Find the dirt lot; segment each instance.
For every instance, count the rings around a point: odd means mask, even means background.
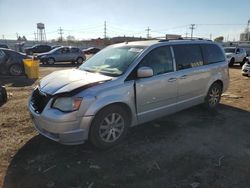
[[[238,66],[230,69],[231,83],[229,89],[222,99],[221,104],[216,112],[210,113],[198,106],[161,119],[154,122],[142,125],[131,129],[125,141],[118,146],[107,151],[98,151],[92,148],[88,143],[77,146],[64,146],[49,140],[37,134],[32,125],[27,108],[28,97],[37,82],[29,81],[24,78],[0,78],[0,84],[6,84],[8,92],[12,94],[8,103],[0,107],[0,185],[6,188],[27,187],[70,187],[75,188],[86,187],[90,188],[101,187],[159,187],[186,188],[190,187],[233,188],[250,187],[250,78],[242,77]],[[41,67],[41,77],[55,70],[70,68],[65,65],[61,65],[53,68]]]

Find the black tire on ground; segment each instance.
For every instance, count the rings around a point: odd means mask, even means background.
[[[6,87],[1,86],[0,87],[0,106],[7,102],[7,92],[5,88]]]
[[[111,147],[117,144],[122,140],[123,140],[127,133],[129,125],[130,119],[129,121],[129,116],[126,110],[120,106],[118,105],[112,105],[103,109],[99,112],[98,112],[93,121],[90,128],[89,137],[90,142],[97,148],[102,149],[106,149]]]
[[[234,58],[232,58],[229,63],[229,67],[232,67],[233,66],[235,62]]]
[[[240,66],[242,67],[245,63],[246,62],[246,58],[245,57],[241,63],[240,61]]]
[[[48,59],[46,63],[50,65],[53,65],[55,63],[55,59],[51,57],[49,58]]]
[[[216,82],[212,84],[209,89],[206,98],[205,96],[204,106],[207,108],[205,109],[213,110],[217,107],[220,101],[222,92],[222,85],[220,83]]]
[[[24,70],[22,66],[19,64],[12,64],[9,68],[9,74],[12,76],[19,76],[24,74]]]
[[[82,57],[78,57],[76,60],[77,64],[82,64],[84,60]]]

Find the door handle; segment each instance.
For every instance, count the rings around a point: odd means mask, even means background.
[[[168,78],[168,82],[174,82],[178,79],[174,78],[170,78],[169,80]]]
[[[185,79],[189,76],[188,75],[184,75],[179,78],[181,79]]]

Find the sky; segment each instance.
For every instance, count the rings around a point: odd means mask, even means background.
[[[102,37],[104,36],[104,21],[106,21],[107,37],[124,36],[147,37],[147,30],[148,26],[151,29],[149,33],[151,37],[161,37],[167,34],[179,34],[183,36],[190,36],[190,24],[195,24],[194,37],[213,38],[220,36],[224,36],[225,40],[238,40],[240,33],[244,31],[250,18],[250,0],[240,0],[236,1],[228,0],[0,0],[0,39],[16,39],[16,35],[25,36],[29,40],[35,40],[34,32],[37,32],[36,24],[40,22],[44,23],[47,39],[56,39],[59,37],[58,30],[61,26],[63,30],[63,37],[65,38],[69,35],[73,36],[78,40]]]

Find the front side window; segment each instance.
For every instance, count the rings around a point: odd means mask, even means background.
[[[104,49],[89,59],[83,64],[78,69],[90,72],[98,73],[115,77],[122,75],[127,69],[132,62],[137,58],[139,54],[143,51],[144,47],[130,46],[127,46],[123,47],[114,47],[116,48],[109,47]]]
[[[158,75],[174,71],[173,65],[173,61],[171,51],[169,46],[165,46],[163,47],[159,47],[155,49],[154,49],[145,56],[139,66],[140,67],[149,67],[153,69],[153,71],[154,75]]]
[[[224,48],[225,53],[235,53],[235,48]]]
[[[199,45],[191,44],[193,45],[187,44],[185,45],[174,45],[173,47],[176,61],[177,67],[178,71],[179,70],[196,67],[204,65],[203,64],[203,60],[200,47]]]
[[[211,44],[202,44],[201,46],[204,59],[205,64],[209,64],[216,63],[220,62],[225,61],[225,57],[223,52],[217,45]]]

